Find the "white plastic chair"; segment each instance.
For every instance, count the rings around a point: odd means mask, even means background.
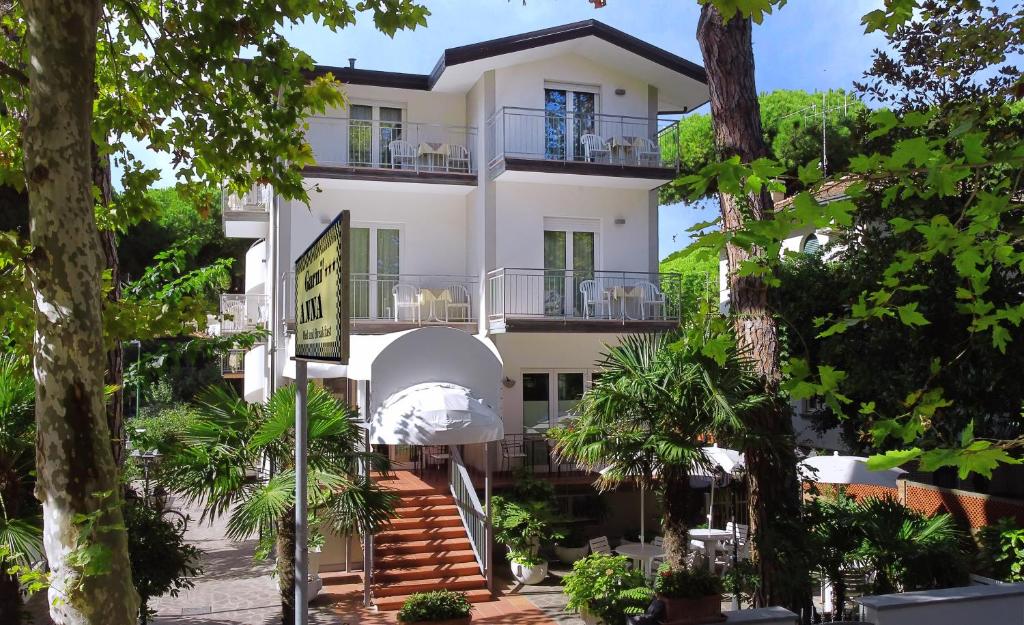
[[[447,148],[446,162],[445,165],[447,171],[460,171],[469,172],[469,150],[464,146],[456,144],[449,144]]]
[[[641,318],[645,320],[650,319],[659,319],[664,317],[666,300],[664,295],[657,286],[650,282],[646,281],[641,281],[636,284],[634,288],[641,289],[642,294],[640,300]],[[660,317],[653,314],[660,309]]]
[[[604,309],[604,318],[610,318],[612,304],[611,295],[608,290],[601,288],[601,283],[597,280],[593,279],[589,279],[581,282],[579,286],[579,290],[582,296],[582,306],[584,313],[584,318],[588,319],[592,316],[597,317],[601,317],[601,310]],[[593,308],[593,314],[590,313]]]
[[[634,150],[638,165],[659,166],[661,163],[661,155],[657,145],[651,139],[644,137],[636,137],[634,140]]]
[[[601,536],[589,540],[590,552],[604,555],[612,555],[612,551],[607,536]]]
[[[453,284],[445,287],[449,294],[450,298],[444,302],[445,308],[445,321],[447,322],[453,319],[468,321],[471,319],[471,303],[468,291],[464,285],[458,284]]]
[[[412,319],[417,323],[421,323],[421,317],[419,289],[412,285],[399,283],[393,287],[394,313],[394,320],[399,322],[402,318],[401,311],[412,311]]]
[[[585,134],[580,137],[580,142],[584,151],[584,160],[588,162],[596,162],[600,159],[607,160],[610,158],[610,147],[607,141],[598,135],[594,134]]]
[[[403,169],[415,169],[417,160],[417,148],[407,141],[401,140],[394,140],[389,143],[388,147],[391,157],[391,167]]]

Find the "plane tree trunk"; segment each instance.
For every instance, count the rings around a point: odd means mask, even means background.
[[[800,527],[800,507],[791,416],[787,405],[779,400],[750,418],[744,451],[748,473],[750,526],[754,540],[752,552],[761,579],[755,598],[755,605],[781,605],[809,616],[810,586],[805,561],[799,543],[803,533]],[[703,5],[696,32],[708,77],[715,144],[720,159],[737,156],[747,164],[769,154],[763,135],[755,82],[751,21],[737,16],[726,22],[711,2]],[[749,354],[768,394],[776,396],[781,378],[777,322],[768,309],[766,283],[757,276],[739,276],[737,270],[743,261],[764,253],[761,249],[746,250],[728,244],[730,306],[739,345]],[[742,198],[719,192],[722,226],[725,231],[742,229],[746,219],[765,219],[774,209],[768,190]]]
[[[139,600],[132,584],[116,469],[112,454],[103,394],[106,359],[102,337],[101,273],[104,266],[103,250],[95,222],[92,192],[91,121],[97,26],[101,8],[98,1],[64,2],[52,0],[24,0],[27,31],[29,94],[28,119],[22,132],[33,251],[29,266],[36,311],[33,362],[36,382],[37,472],[36,494],[43,506],[45,550],[51,571],[50,616],[60,625],[132,625],[137,621]]]

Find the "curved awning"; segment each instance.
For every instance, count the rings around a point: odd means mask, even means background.
[[[504,437],[502,420],[492,407],[477,397],[467,388],[456,384],[437,382],[427,382],[408,387],[387,397],[375,411],[369,425],[371,444],[440,445],[472,444],[499,440]]]

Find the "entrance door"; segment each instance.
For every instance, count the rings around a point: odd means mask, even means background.
[[[544,230],[544,308],[546,316],[583,316],[583,304],[579,289],[582,282],[594,278],[596,232],[581,230]]]
[[[596,118],[598,99],[597,93],[591,91],[556,88],[545,88],[545,160],[583,160],[584,154],[580,138],[586,134],[597,134]]]
[[[351,317],[357,319],[377,319],[393,317],[393,289],[400,279],[400,266],[401,230],[394,227],[369,226],[351,228],[351,239],[350,258],[352,279],[351,298]]]

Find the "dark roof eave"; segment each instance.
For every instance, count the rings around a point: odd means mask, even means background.
[[[591,36],[596,37],[706,85],[707,81],[706,71],[699,65],[596,20],[586,20],[573,23],[492,40],[446,49],[429,75],[358,69],[346,67],[318,66],[306,74],[311,78],[322,76],[329,72],[342,83],[420,90],[431,90],[444,72],[446,68],[478,60]]]

